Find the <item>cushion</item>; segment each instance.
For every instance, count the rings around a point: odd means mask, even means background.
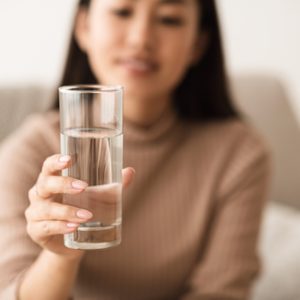
[[[283,84],[280,80],[270,75],[249,74],[245,75],[242,74],[233,78],[231,82],[233,95],[237,106],[245,116],[258,130],[262,134],[270,148],[273,155],[273,177],[270,200],[291,205],[300,209],[300,130],[299,123],[293,111]]]
[[[259,246],[259,248],[263,262],[263,267],[261,275],[254,288],[252,300],[300,300],[300,212],[285,205],[274,203],[270,203],[265,212]]]

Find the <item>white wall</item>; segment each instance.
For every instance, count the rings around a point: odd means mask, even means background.
[[[218,0],[219,8],[223,27],[226,50],[227,60],[230,71],[235,73],[239,72],[261,72],[270,73],[280,78],[286,86],[293,107],[298,115],[300,120],[300,0]]]
[[[47,1],[43,0],[0,0],[0,85],[29,84],[41,84],[53,86],[57,81],[60,75],[64,58],[65,48],[68,39],[69,31],[69,25],[73,17],[76,0],[51,0]]]
[[[300,118],[300,8],[300,0],[218,0],[220,13],[222,20],[229,70],[234,73],[247,72],[260,72],[276,74],[284,81],[291,99],[291,103]],[[26,84],[43,84],[53,86],[58,82],[62,67],[69,28],[77,0],[53,0],[49,1],[33,0],[0,0],[0,85],[21,83]]]

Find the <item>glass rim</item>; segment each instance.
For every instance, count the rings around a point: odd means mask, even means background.
[[[124,89],[122,85],[110,85],[92,84],[80,84],[76,85],[67,85],[59,87],[59,92],[62,93],[93,93],[110,92],[114,92],[123,91],[123,89]]]

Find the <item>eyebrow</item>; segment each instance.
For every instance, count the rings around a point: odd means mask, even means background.
[[[186,3],[188,1],[184,0],[160,0],[159,3],[162,4],[175,4],[182,5]],[[134,2],[138,2],[140,0],[131,0]]]
[[[163,4],[185,4],[183,3],[187,1],[184,0],[160,0],[160,3]]]

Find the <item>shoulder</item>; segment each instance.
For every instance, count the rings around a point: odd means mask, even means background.
[[[223,153],[231,156],[231,154],[240,152],[250,155],[255,153],[259,153],[262,155],[269,155],[270,151],[263,137],[252,125],[241,119],[230,119],[232,120],[216,121],[197,123],[186,123],[187,135],[191,143],[196,147],[208,147],[212,152],[216,151],[220,154]]]
[[[194,166],[200,170],[205,166],[207,174],[219,181],[222,177],[224,182],[235,182],[240,177],[244,177],[246,173],[250,177],[256,172],[261,173],[270,174],[272,167],[272,159],[270,150],[262,135],[251,125],[245,121],[236,119],[223,121],[202,123],[186,124],[186,131],[188,151],[193,162]]]
[[[19,131],[25,131],[29,129],[32,130],[41,131],[45,129],[48,130],[52,130],[57,131],[59,128],[59,113],[56,111],[48,111],[50,112],[43,113],[33,114],[29,116],[25,119],[23,123],[20,127]]]
[[[241,195],[244,193],[254,193],[255,195],[251,199],[260,202],[264,202],[267,197],[266,194],[269,188],[272,177],[272,156],[269,148],[262,135],[250,124],[242,120],[230,120],[218,122],[209,122],[201,124],[188,124],[187,130],[188,142],[190,146],[189,153],[193,153],[194,169],[199,172],[205,168],[206,180],[213,182],[213,186],[216,188],[215,193],[218,199],[232,199],[229,195]]]
[[[0,186],[14,186],[16,190],[22,189],[27,191],[35,182],[44,161],[47,157],[59,152],[59,144],[58,115],[52,112],[50,113],[38,114],[28,117],[18,129],[2,141],[0,148],[0,162],[1,166],[0,177]]]
[[[23,151],[23,152],[30,148],[36,151],[49,152],[53,152],[57,151],[59,140],[59,116],[58,112],[54,111],[44,113],[36,114],[29,115],[14,133],[5,138],[1,144],[1,152],[6,151],[19,149]]]
[[[266,187],[271,177],[272,163],[272,159],[271,152],[266,142],[261,134],[250,124],[242,120],[229,120],[231,121],[213,122],[202,125],[194,125],[194,134],[199,136],[203,143],[207,145],[207,159],[213,158],[213,163],[217,170],[217,176],[219,183],[219,193],[223,195],[228,193],[228,191],[236,190],[237,187],[244,188],[251,185],[262,189]]]

